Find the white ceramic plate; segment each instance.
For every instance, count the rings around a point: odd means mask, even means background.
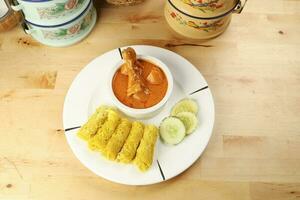
[[[108,90],[108,83],[107,76],[111,67],[121,60],[119,49],[115,49],[104,54],[96,58],[84,68],[77,76],[73,82],[66,96],[64,105],[63,116],[63,123],[67,140],[72,150],[76,156],[85,166],[96,174],[111,181],[123,184],[134,185],[146,185],[161,182],[169,179],[181,173],[193,164],[199,157],[206,147],[211,136],[214,123],[214,104],[212,95],[205,80],[198,70],[189,62],[179,55],[166,49],[150,46],[139,45],[137,46],[131,46],[136,50],[137,54],[154,56],[162,61],[169,67],[174,78],[174,85],[173,94],[161,112],[153,118],[141,121],[148,123],[153,123],[158,126],[163,118],[168,116],[173,105],[182,98],[189,97],[195,99],[199,105],[199,111],[198,115],[199,121],[199,125],[196,131],[187,137],[179,144],[175,146],[170,146],[163,144],[159,138],[155,150],[153,164],[149,170],[145,173],[141,172],[132,164],[121,164],[107,160],[97,152],[90,151],[87,147],[86,143],[76,136],[77,127],[83,125],[87,120],[89,115],[91,115],[100,104],[111,104],[111,100]],[[121,50],[127,47],[122,47]]]

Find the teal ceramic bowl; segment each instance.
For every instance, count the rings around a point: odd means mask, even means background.
[[[49,26],[60,24],[67,22],[71,20],[76,16],[80,15],[88,6],[90,1],[88,0],[17,0],[18,3],[19,4],[11,7],[16,11],[22,11],[24,15],[26,20],[35,24],[39,24]]]
[[[94,26],[96,21],[97,15],[96,11],[91,0],[87,8],[80,14],[75,18],[70,21],[60,24],[52,26],[48,26],[40,25],[25,20],[26,27],[25,32],[41,43],[49,46],[60,47],[68,46],[76,43],[80,41],[84,38],[90,33]]]

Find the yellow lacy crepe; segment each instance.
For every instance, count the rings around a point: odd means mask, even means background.
[[[103,156],[110,160],[115,160],[122,163],[129,163],[133,161],[136,166],[142,171],[148,170],[152,164],[155,145],[158,137],[158,129],[153,125],[144,125],[143,123],[136,121],[132,122],[126,118],[121,118],[118,112],[113,108],[105,106],[101,106],[96,111],[88,120],[86,124],[84,124],[77,134],[80,138],[88,142],[89,149],[101,152]]]
[[[155,146],[158,135],[158,128],[152,125],[147,125],[145,128],[143,137],[137,150],[136,156],[134,162],[138,167],[141,171],[145,171],[149,169],[152,164],[154,151]]]
[[[116,111],[112,110],[107,110],[108,114],[107,119],[101,127],[102,128],[99,128],[95,136],[88,141],[89,147],[92,150],[97,150],[101,152],[103,152],[105,149],[106,145],[113,134],[120,121],[120,117]]]
[[[138,147],[143,136],[144,130],[144,125],[140,122],[138,122],[136,121],[132,123],[132,127],[130,131],[130,133],[122,149],[117,158],[118,161],[124,163],[130,163],[134,158],[136,154],[136,151]]]
[[[108,107],[104,106],[100,106],[93,115],[89,118],[87,123],[81,127],[81,128],[77,133],[80,138],[87,141],[96,134],[98,130],[103,124],[106,120],[107,116],[107,111]]]
[[[128,119],[124,118],[123,118],[118,126],[116,130],[108,142],[108,143],[106,146],[104,154],[109,160],[115,160],[118,154],[121,150],[129,134],[131,127],[131,123]]]

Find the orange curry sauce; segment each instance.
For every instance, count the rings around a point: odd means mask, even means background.
[[[143,68],[142,72],[142,76],[146,81],[145,80],[146,85],[149,90],[149,96],[146,102],[142,102],[136,99],[131,96],[128,97],[127,94],[128,80],[128,76],[121,73],[121,67],[119,68],[115,74],[112,82],[112,86],[114,93],[118,99],[120,101],[124,104],[130,107],[139,109],[152,107],[153,106],[160,102],[164,97],[166,93],[168,86],[167,78],[166,77],[164,73],[159,67],[152,63],[145,60],[139,59],[138,60]],[[155,67],[159,69],[162,73],[163,77],[163,81],[159,84],[152,84],[147,81],[147,77],[151,71],[153,67]]]

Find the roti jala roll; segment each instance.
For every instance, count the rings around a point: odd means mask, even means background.
[[[121,122],[116,129],[114,133],[108,142],[105,149],[104,155],[110,160],[115,160],[117,156],[125,142],[129,134],[131,127],[131,122],[127,119],[122,117]]]
[[[124,163],[129,163],[133,160],[135,155],[136,155],[136,151],[141,140],[143,136],[143,131],[144,127],[142,123],[136,121],[132,123],[132,127],[130,131],[129,135],[122,149],[117,158],[117,161]]]
[[[153,159],[154,150],[158,135],[158,128],[153,125],[146,125],[144,130],[144,134],[139,146],[137,150],[136,156],[134,162],[141,171],[145,171],[148,170],[151,165],[152,165]]]
[[[94,137],[89,140],[89,148],[93,150],[97,150],[103,152],[109,140],[113,134],[116,128],[119,124],[120,122],[120,118],[117,112],[111,109],[110,109],[106,112],[108,112],[107,117],[107,119],[100,129],[98,129],[97,133]]]
[[[86,141],[87,141],[96,134],[99,128],[103,125],[107,118],[107,111],[108,107],[106,106],[100,106],[93,115],[91,115],[87,122],[81,127],[77,134],[80,138]]]

